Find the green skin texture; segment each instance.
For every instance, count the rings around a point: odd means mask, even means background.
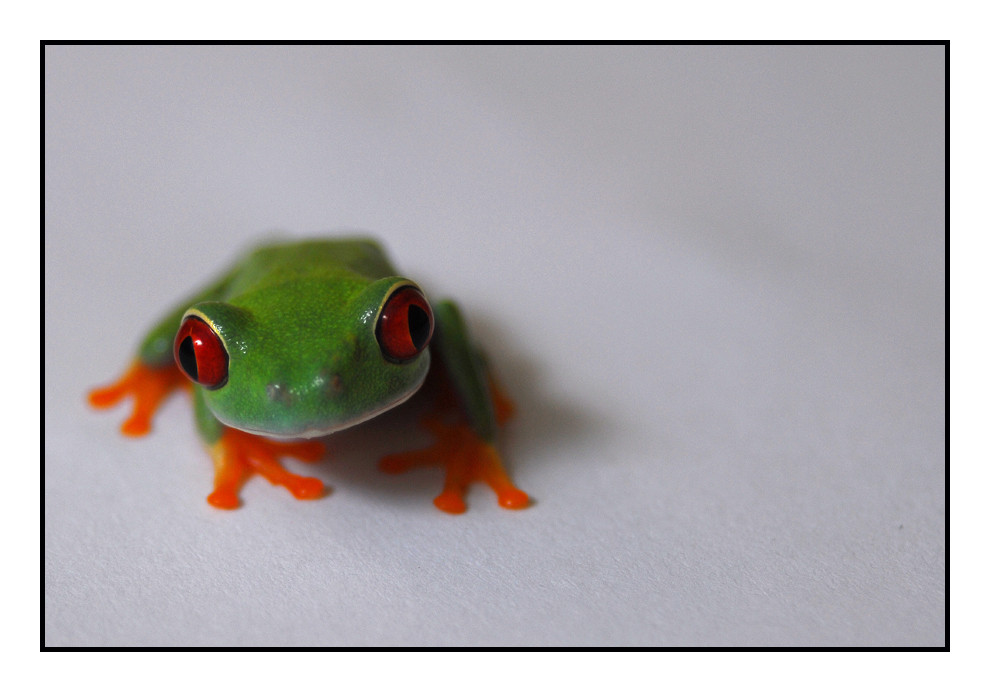
[[[196,421],[200,436],[210,445],[221,437],[225,425],[260,435],[289,438],[320,436],[361,422],[405,400],[421,386],[431,367],[431,350],[442,361],[474,432],[485,441],[492,442],[496,428],[484,359],[472,344],[457,305],[448,301],[433,304],[435,327],[430,346],[410,361],[399,364],[384,359],[374,334],[380,309],[396,285],[413,283],[396,272],[379,244],[368,238],[266,244],[251,252],[214,283],[174,309],[149,332],[140,346],[139,359],[151,367],[173,366],[173,340],[183,318],[189,311],[207,318],[224,341],[229,356],[228,381],[214,391],[193,384]]]

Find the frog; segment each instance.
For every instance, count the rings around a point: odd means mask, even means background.
[[[182,389],[191,396],[196,429],[214,462],[213,487],[206,501],[217,509],[232,510],[241,506],[241,489],[252,476],[260,476],[302,501],[322,498],[330,491],[319,478],[296,474],[282,466],[286,457],[313,464],[327,455],[323,438],[406,404],[418,391],[434,392],[420,424],[433,436],[428,446],[389,454],[378,461],[381,470],[392,475],[431,465],[445,470],[442,489],[432,503],[448,514],[464,513],[468,489],[477,482],[488,486],[505,509],[528,508],[530,498],[511,481],[495,439],[516,409],[495,379],[485,353],[472,337],[458,304],[451,300],[431,302],[423,288],[397,271],[377,238],[356,236],[265,242],[250,250],[213,281],[170,309],[145,335],[128,367],[115,381],[88,392],[89,405],[105,410],[131,398],[134,407],[119,429],[128,438],[148,435],[154,416],[168,398]]]

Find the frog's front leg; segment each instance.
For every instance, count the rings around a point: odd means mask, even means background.
[[[325,494],[324,484],[319,479],[295,474],[283,468],[279,461],[280,457],[290,457],[306,462],[320,461],[326,451],[323,444],[315,441],[295,442],[282,442],[255,435],[222,425],[208,410],[198,389],[195,395],[197,424],[200,434],[208,445],[215,469],[214,490],[206,499],[211,505],[220,509],[234,509],[240,506],[239,490],[251,475],[256,473],[275,485],[286,487],[295,498],[302,500],[317,499]]]
[[[436,443],[424,449],[388,455],[381,460],[380,468],[387,473],[401,473],[415,468],[427,466],[441,466],[445,468],[444,490],[434,499],[435,506],[443,511],[454,514],[463,513],[466,509],[464,497],[470,485],[476,482],[485,482],[495,493],[501,506],[508,509],[523,509],[529,505],[528,495],[514,485],[505,470],[500,456],[493,444],[482,439],[464,422],[449,423],[443,420],[436,414],[424,418],[423,425],[435,435]]]
[[[215,466],[214,491],[206,498],[210,504],[221,509],[234,509],[240,506],[239,490],[250,475],[256,473],[267,479],[271,484],[285,486],[295,498],[302,500],[315,499],[324,496],[324,485],[319,479],[297,475],[284,469],[278,461],[279,457],[291,457],[307,462],[317,462],[323,455],[325,450],[322,444],[317,442],[279,442],[226,427],[219,439],[209,447]]]
[[[514,485],[505,470],[501,457],[494,445],[495,432],[513,415],[513,405],[496,384],[479,352],[470,342],[466,327],[456,306],[448,301],[436,305],[436,333],[431,349],[434,360],[429,377],[434,390],[436,409],[424,418],[423,424],[436,438],[435,443],[425,449],[389,455],[381,460],[379,468],[388,473],[399,473],[422,466],[442,466],[446,470],[443,490],[433,501],[438,508],[449,513],[463,513],[466,508],[464,497],[471,483],[484,482],[495,492],[501,506],[508,509],[522,509],[529,505],[528,495]]]

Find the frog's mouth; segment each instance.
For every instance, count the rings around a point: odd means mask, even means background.
[[[398,398],[379,407],[342,421],[337,421],[325,426],[314,426],[305,428],[299,431],[281,432],[272,432],[260,430],[255,430],[245,427],[238,427],[243,431],[275,439],[307,439],[326,436],[351,427],[367,421],[407,401],[419,390],[422,382],[414,388],[404,393]]]
[[[426,378],[426,371],[424,371],[422,379],[409,389],[403,392],[394,399],[379,406],[343,419],[322,421],[318,424],[297,428],[288,428],[274,429],[254,426],[243,422],[226,420],[222,414],[216,411],[212,411],[213,415],[225,426],[233,428],[252,434],[275,439],[289,440],[296,439],[307,439],[326,436],[331,434],[365,422],[407,401],[419,390]]]

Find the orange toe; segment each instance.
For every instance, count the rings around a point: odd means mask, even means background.
[[[453,514],[463,513],[466,509],[465,496],[470,485],[480,482],[487,484],[496,493],[500,506],[510,509],[522,509],[529,505],[529,496],[514,485],[504,469],[501,458],[494,446],[483,440],[465,423],[447,424],[434,417],[425,420],[426,426],[436,437],[435,443],[424,449],[388,455],[380,461],[380,468],[387,473],[398,473],[425,466],[442,466],[445,470],[444,490],[434,499],[434,505],[442,511]]]
[[[279,461],[279,457],[293,457],[309,462],[319,459],[324,453],[323,445],[317,442],[293,443],[279,442],[226,427],[221,437],[210,449],[215,465],[214,491],[206,498],[210,504],[221,509],[233,509],[240,505],[238,494],[241,486],[251,475],[258,474],[273,484],[285,487],[296,499],[307,500],[321,498],[327,490],[321,480],[292,473],[285,469]]]
[[[124,399],[130,397],[134,399],[134,407],[130,417],[121,425],[121,432],[128,436],[143,436],[150,431],[152,418],[164,401],[179,387],[188,386],[188,382],[174,365],[170,364],[163,367],[151,367],[136,359],[121,378],[108,386],[92,390],[88,396],[89,404],[95,408],[108,408],[114,406]]]

